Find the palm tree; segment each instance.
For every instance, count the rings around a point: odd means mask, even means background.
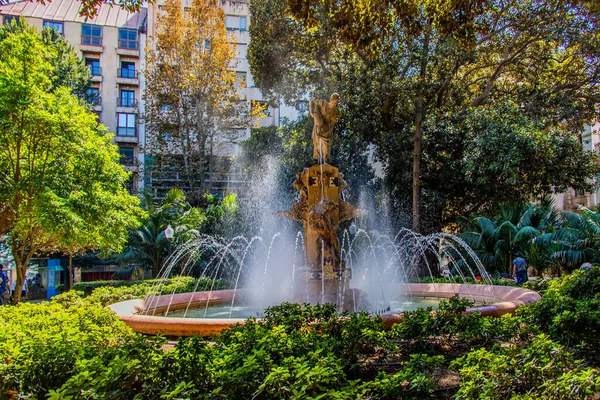
[[[541,203],[535,205],[524,203],[502,205],[497,215],[492,219],[482,216],[471,219],[461,217],[458,222],[462,232],[459,236],[472,248],[486,267],[492,271],[510,272],[513,254],[519,253],[527,258],[530,255],[539,254],[539,249],[533,248],[535,238],[547,232],[552,232],[559,219],[559,214],[551,200],[545,197]]]
[[[142,205],[147,212],[147,217],[141,221],[140,227],[131,231],[128,243],[119,257],[119,262],[130,266],[134,265],[152,269],[152,277],[157,277],[165,259],[168,255],[169,242],[165,236],[165,230],[170,224],[175,232],[171,243],[176,246],[198,233],[197,229],[206,221],[206,216],[202,209],[193,207],[187,202],[184,194],[180,189],[174,188],[169,191],[158,205],[148,193],[144,193]]]
[[[537,238],[536,241],[539,245],[550,246],[554,246],[554,251],[551,257],[564,268],[569,271],[577,268],[584,262],[600,263],[600,213],[595,212],[581,206],[580,212],[564,211],[561,214],[562,225],[555,231]]]

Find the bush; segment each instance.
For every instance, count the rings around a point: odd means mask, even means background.
[[[105,281],[91,282],[74,285],[74,292],[78,298],[87,296],[86,301],[92,303],[98,303],[105,306],[118,302],[137,298],[141,298],[157,294],[166,294],[190,292],[197,290],[206,290],[212,288],[216,290],[228,288],[228,282],[223,280],[197,279],[187,276],[165,279],[159,279],[139,281],[115,281],[125,283],[117,285],[105,285]],[[53,298],[53,301],[61,303],[67,303],[74,300],[73,294],[65,293]],[[93,288],[91,294],[78,290],[82,288],[88,291]],[[131,285],[130,282],[138,282]]]
[[[68,380],[76,363],[80,361],[103,355],[112,348],[118,348],[135,336],[111,311],[95,304],[76,304],[67,309],[59,303],[48,303],[36,304],[22,303],[14,307],[0,307],[0,392],[15,390],[22,394],[43,398],[50,388],[57,387]]]
[[[523,348],[512,346],[491,351],[483,348],[469,353],[452,364],[459,369],[462,378],[456,398],[464,399],[488,399],[517,398],[533,399],[546,398],[571,400],[589,398],[600,390],[600,377],[592,369],[581,366],[581,362],[574,360],[573,355],[544,335],[534,337],[529,347]]]
[[[594,359],[600,356],[600,299],[600,267],[595,267],[584,271],[576,271],[572,274],[561,279],[552,280],[547,283],[547,288],[543,293],[542,299],[536,303],[518,309],[517,314],[535,330],[548,334],[552,339],[569,348],[574,348],[584,357],[588,359]]]

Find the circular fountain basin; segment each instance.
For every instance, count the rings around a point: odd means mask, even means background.
[[[196,318],[166,317],[162,316],[167,312],[210,306],[231,304],[233,298],[243,297],[244,290],[221,290],[212,291],[162,295],[144,299],[136,299],[113,304],[109,307],[135,332],[146,334],[161,334],[172,337],[182,337],[200,335],[207,337],[216,334],[233,325],[244,323],[245,318]],[[397,292],[414,298],[437,299],[449,298],[457,294],[475,302],[478,306],[467,309],[467,313],[479,312],[484,316],[499,316],[513,312],[520,305],[534,303],[541,298],[537,292],[517,287],[465,284],[398,284]],[[403,313],[389,313],[380,315],[387,329],[403,320]]]

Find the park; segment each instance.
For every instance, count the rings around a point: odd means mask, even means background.
[[[600,209],[596,201],[599,159],[600,47],[597,36],[600,9],[593,1],[512,1],[504,2],[268,0],[239,1],[168,0],[148,5],[126,0],[112,5],[83,0],[72,20],[36,22],[36,12],[52,4],[0,4],[0,257],[0,399],[600,399]],[[118,100],[115,114],[97,95],[108,98],[109,73],[99,71],[109,57],[111,28],[118,34]],[[99,24],[111,11],[120,17],[124,27]],[[74,26],[81,46],[74,46],[67,30]],[[111,279],[80,279],[91,272]],[[288,106],[294,118],[277,118]],[[117,115],[115,129],[104,118]],[[248,14],[231,16],[241,6]]]

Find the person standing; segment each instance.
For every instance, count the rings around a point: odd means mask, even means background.
[[[521,286],[528,281],[527,270],[527,264],[526,260],[522,257],[515,255],[513,262],[513,276],[515,277],[517,285]]]
[[[8,278],[6,274],[3,270],[4,266],[0,263],[0,304],[3,304],[10,295],[7,290]]]

